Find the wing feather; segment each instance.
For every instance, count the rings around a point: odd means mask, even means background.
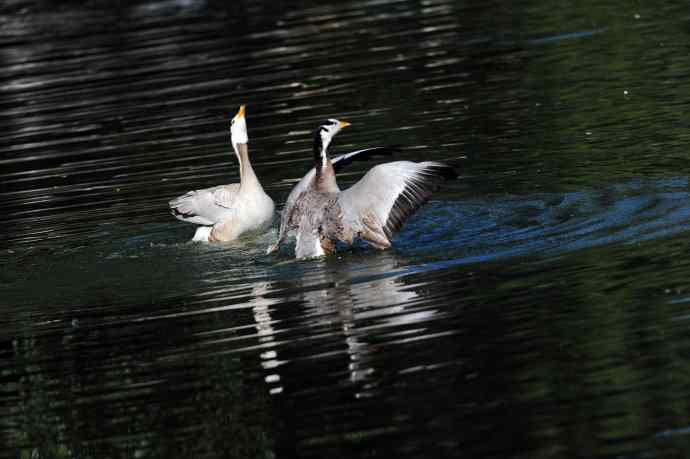
[[[389,156],[403,150],[398,146],[387,146],[383,147],[375,147],[358,150],[337,156],[331,160],[335,171],[337,173],[345,167],[355,161],[364,161],[376,156]]]
[[[375,147],[358,150],[337,156],[331,159],[335,172],[338,172],[348,165],[355,161],[363,160],[367,160],[375,156],[388,155],[401,151],[400,147],[394,146],[389,147]],[[298,196],[308,189],[312,182],[315,176],[315,169],[312,167],[292,189],[286,201],[284,209],[290,209],[294,204]]]
[[[209,226],[223,220],[231,210],[222,204],[230,204],[232,191],[236,186],[239,190],[239,184],[232,184],[191,191],[170,201],[169,204],[171,212],[177,219],[195,224]]]
[[[383,147],[372,147],[354,151],[334,157],[331,161],[336,173],[348,165],[355,161],[362,160],[367,160],[375,156],[388,155],[401,151],[400,147],[394,146],[385,146]],[[284,235],[287,230],[291,213],[299,196],[309,188],[313,182],[315,175],[315,169],[311,168],[293,188],[288,196],[282,211],[280,234]]]
[[[216,205],[229,209],[234,208],[237,204],[237,198],[240,188],[240,184],[231,184],[229,185],[221,186],[216,189],[213,194],[214,196],[214,201]]]
[[[339,194],[339,201],[345,220],[357,231],[371,225],[372,218],[390,241],[395,231],[399,230],[407,219],[428,200],[444,181],[458,177],[453,167],[439,162],[420,162],[399,161],[379,165],[371,169],[363,178],[348,189]]]

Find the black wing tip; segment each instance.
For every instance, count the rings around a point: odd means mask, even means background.
[[[170,208],[170,213],[175,217],[179,219],[184,219],[192,217],[194,217],[194,213],[188,213],[180,211],[176,206],[171,205]]]
[[[399,153],[403,151],[403,147],[400,145],[391,145],[389,146],[380,146],[365,148],[359,151],[357,155],[351,156],[347,159],[356,160],[367,160],[372,157],[379,156],[389,156],[395,153]]]
[[[441,178],[446,181],[451,180],[456,180],[459,176],[456,170],[453,166],[443,163],[433,163],[426,168],[425,169],[425,173],[431,175],[437,176]]]
[[[399,153],[403,151],[403,147],[400,145],[389,145],[391,146],[386,146],[374,147],[370,149],[374,151],[378,154],[390,155],[394,153]]]
[[[430,200],[432,194],[440,189],[442,183],[449,180],[457,179],[458,175],[455,168],[444,163],[434,162],[425,167],[415,180],[416,188],[407,188],[405,193],[401,194],[395,201],[384,227],[384,232],[389,239],[393,237],[393,233],[401,229],[405,221],[423,205]]]
[[[365,161],[377,156],[389,156],[402,151],[402,147],[398,145],[392,146],[380,146],[368,148],[342,155],[334,160],[333,165],[336,172],[338,172],[348,165],[355,161]]]

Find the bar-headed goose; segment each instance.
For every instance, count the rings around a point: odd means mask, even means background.
[[[264,191],[252,167],[248,152],[248,140],[244,106],[243,104],[231,122],[231,142],[239,163],[240,183],[225,185],[199,190],[191,191],[173,200],[169,204],[173,215],[180,220],[200,225],[194,236],[193,241],[221,242],[234,240],[243,233],[261,228],[271,223],[274,211],[274,202]]]
[[[389,156],[401,150],[398,146],[378,146],[358,150],[336,156],[330,161],[336,174],[354,161],[364,161],[379,156]],[[314,140],[315,144],[315,148],[327,150],[333,136],[343,128],[350,124],[333,119],[329,119],[323,124],[318,129]],[[312,186],[316,175],[316,168],[311,168],[292,189],[282,210],[282,215],[290,215],[299,196],[310,187]],[[279,243],[284,240],[288,233],[292,228],[288,224],[288,219],[282,218],[280,227],[278,240],[279,242],[268,248],[267,253],[270,253],[278,249]]]
[[[350,123],[331,119],[316,128],[314,143],[314,175],[308,180],[309,174],[292,190],[282,215],[278,241],[268,249],[269,253],[278,249],[290,230],[296,230],[296,242],[295,253],[297,258],[310,258],[334,252],[337,240],[350,245],[356,237],[379,249],[390,248],[393,233],[399,229],[407,218],[426,202],[445,180],[458,177],[455,170],[446,164],[432,161],[420,162],[400,161],[382,164],[374,167],[359,181],[343,192],[337,187],[334,163],[328,158],[328,147],[333,137]]]

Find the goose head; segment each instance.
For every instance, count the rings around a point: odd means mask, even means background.
[[[334,136],[344,128],[350,125],[350,123],[334,119],[328,119],[321,124],[315,131],[314,142],[314,148],[315,162],[323,167],[326,164],[328,148]]]
[[[239,159],[239,153],[240,145],[246,145],[248,141],[247,129],[245,117],[245,105],[241,105],[237,113],[231,121],[231,138],[232,146]]]

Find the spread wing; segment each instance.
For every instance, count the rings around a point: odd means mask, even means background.
[[[393,146],[389,147],[375,147],[358,150],[335,157],[331,160],[336,174],[345,167],[355,161],[360,161],[367,160],[375,156],[388,155],[401,151],[400,147]],[[307,190],[314,180],[315,174],[315,170],[313,167],[292,189],[286,201],[283,212],[286,216],[294,205],[297,197]]]
[[[269,248],[269,252],[276,250],[287,234],[292,212],[299,196],[308,189],[313,182],[315,175],[315,170],[313,167],[292,189],[287,199],[282,211],[281,222],[277,244]],[[336,173],[354,161],[367,160],[375,156],[391,155],[402,150],[396,146],[388,146],[384,147],[375,147],[358,150],[338,156],[330,159]]]
[[[372,233],[373,242],[384,247],[392,236],[419,207],[429,200],[431,196],[445,180],[456,178],[457,174],[452,167],[440,162],[419,162],[399,161],[379,165],[371,169],[363,178],[348,189],[339,194],[338,200],[343,213],[343,220],[350,225],[354,231],[361,233],[361,237],[367,240],[366,233]]]
[[[210,226],[226,218],[231,211],[232,203],[239,189],[239,184],[230,184],[204,189],[191,191],[169,202],[171,213],[180,220],[200,225]]]

